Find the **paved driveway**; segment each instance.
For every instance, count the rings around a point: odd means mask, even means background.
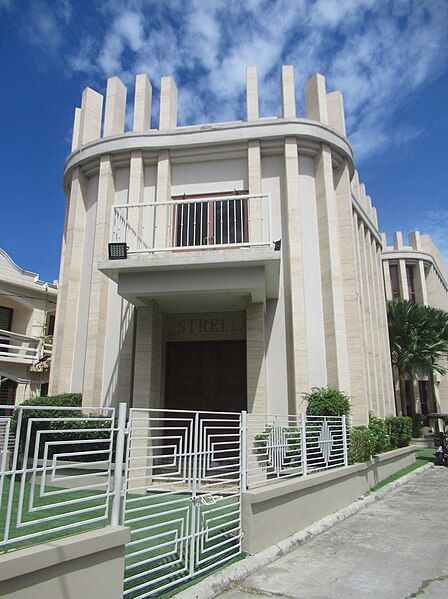
[[[237,586],[220,595],[220,599],[259,598],[330,599],[402,599],[414,597],[425,599],[448,599],[448,468],[435,468],[427,471],[377,502],[318,536],[297,549],[248,577]]]

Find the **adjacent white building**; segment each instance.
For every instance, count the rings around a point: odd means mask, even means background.
[[[398,231],[394,234],[393,245],[387,245],[387,238],[383,233],[383,250],[382,257],[384,276],[386,299],[402,299],[448,311],[448,271],[443,257],[429,235],[423,235],[417,230],[409,234],[407,245],[403,240],[402,231]],[[437,411],[448,412],[448,377],[437,373],[432,377],[424,376],[416,377],[413,381],[408,377],[406,384],[406,406],[400,407],[401,411],[411,416],[417,412],[426,413]],[[394,379],[398,381],[397,372]]]
[[[247,69],[247,120],[177,127],[177,88],[171,76],[162,78],[158,129],[150,129],[152,88],[146,74],[136,75],[132,131],[125,131],[127,89],[117,77],[109,78],[105,97],[88,87],[83,93],[81,107],[75,110],[72,150],[65,164],[64,184],[67,200],[50,393],[82,392],[84,405],[111,405],[123,400],[134,406],[281,413],[301,411],[306,406],[302,395],[315,386],[332,385],[352,395],[355,423],[365,423],[370,410],[382,417],[395,412],[381,265],[381,242],[376,213],[355,168],[352,149],[346,136],[343,103],[340,91],[326,92],[324,76],[316,73],[305,86],[306,117],[297,116],[293,67],[286,66],[281,69],[281,117],[259,117],[257,68]],[[124,243],[127,247],[127,259],[108,259],[109,242]]]
[[[18,404],[32,396],[47,395],[48,387],[57,296],[56,285],[41,281],[39,275],[20,268],[5,251],[0,248],[0,405]]]

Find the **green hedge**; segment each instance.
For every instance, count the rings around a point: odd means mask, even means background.
[[[367,426],[358,426],[352,428],[350,432],[349,459],[349,463],[364,462],[370,459],[374,453],[377,440],[375,434]]]
[[[404,447],[408,446],[411,442],[412,438],[412,431],[413,423],[411,418],[407,416],[392,416],[385,419],[385,422],[388,429],[392,449]]]
[[[373,453],[380,453],[385,452],[391,449],[390,437],[387,426],[384,420],[377,417],[371,412],[369,414],[369,423],[368,428],[373,434],[375,438],[375,445]]]
[[[323,387],[319,388],[315,387],[309,394],[305,394],[305,398],[308,402],[307,411],[307,415],[314,416],[349,416],[351,409],[350,402],[350,398],[342,392],[336,389]]]
[[[85,431],[81,432],[77,429],[93,429],[110,428],[110,420],[92,420],[92,417],[103,418],[94,414],[88,414],[89,418],[80,410],[69,410],[45,409],[45,407],[56,408],[60,407],[69,408],[78,408],[82,406],[82,394],[66,394],[53,396],[38,397],[24,401],[21,405],[36,406],[36,409],[21,410],[22,414],[19,449],[22,453],[25,449],[26,437],[29,419],[51,418],[53,420],[34,422],[31,427],[29,448],[31,448],[29,459],[34,454],[37,431],[64,430],[64,433],[46,433],[42,435],[38,453],[39,458],[43,458],[44,443],[58,441],[73,441],[73,444],[50,446],[48,453],[50,459],[54,453],[85,451],[85,456],[73,456],[73,460],[87,462],[102,459],[107,456],[92,455],[88,452],[108,447],[107,443],[96,443],[100,440],[110,438],[110,431]],[[19,411],[15,410],[12,419],[12,426],[17,436],[18,416]],[[92,443],[76,443],[81,440],[88,440]]]

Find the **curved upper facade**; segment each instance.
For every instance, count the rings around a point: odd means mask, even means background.
[[[229,408],[236,397],[247,410],[287,412],[302,409],[303,396],[312,386],[331,385],[352,394],[356,421],[365,422],[369,409],[384,415],[393,411],[393,405],[380,260],[381,243],[375,210],[354,167],[353,152],[347,139],[341,92],[326,93],[324,76],[315,74],[305,86],[306,118],[297,118],[293,67],[285,66],[281,73],[281,118],[259,118],[257,72],[255,66],[247,69],[247,121],[177,127],[177,89],[171,77],[161,78],[159,129],[150,129],[152,88],[146,75],[136,77],[131,131],[125,131],[127,89],[116,76],[108,80],[103,117],[103,96],[87,87],[75,112],[72,151],[65,164],[64,185],[68,200],[61,263],[61,286],[51,392],[83,391],[86,405],[125,400],[141,406],[173,406],[182,392],[171,383],[182,379],[177,343],[190,343],[198,361],[205,343],[239,342],[243,358],[226,380],[240,381],[229,398],[224,391],[201,389],[197,397],[211,397],[208,409]],[[108,242],[124,243],[128,248],[126,260],[108,260]],[[201,402],[190,398],[190,407],[200,409]],[[210,345],[210,355],[224,349]],[[201,371],[201,382],[212,376]]]

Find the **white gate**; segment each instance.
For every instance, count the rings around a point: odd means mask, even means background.
[[[132,536],[127,548],[124,597],[133,598],[150,597],[218,566],[241,554],[241,458],[241,413],[200,412],[150,409],[131,409],[128,421],[123,511],[123,524],[131,528]]]

